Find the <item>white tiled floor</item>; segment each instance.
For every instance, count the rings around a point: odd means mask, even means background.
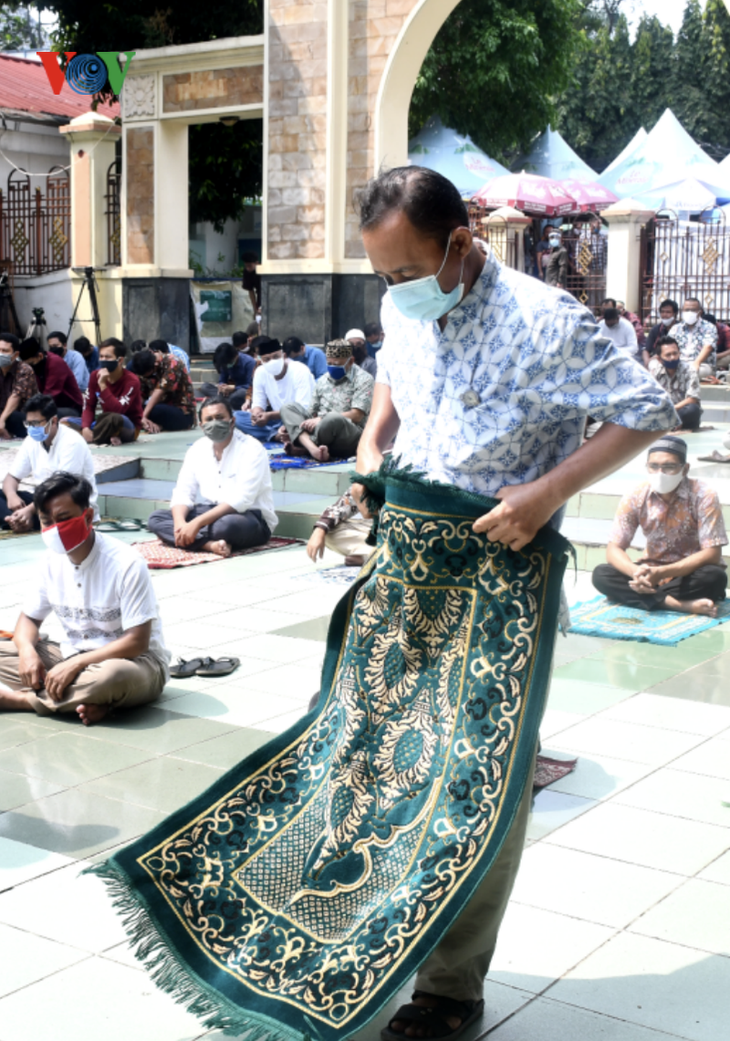
[[[625,649],[596,639],[572,637],[558,642],[557,667],[542,736],[545,754],[579,758],[576,771],[537,795],[529,828],[529,842],[485,988],[486,1015],[464,1035],[464,1041],[730,1041],[730,809],[721,805],[730,795],[730,708],[644,692],[665,674],[663,657],[631,643]],[[319,683],[324,646],[313,625],[298,637],[277,632],[329,613],[344,589],[311,580],[313,568],[300,548],[154,576],[165,632],[174,651],[190,658],[195,647],[238,656],[242,665],[231,677],[173,681],[160,701],[123,732],[110,721],[79,738],[76,730],[60,731],[55,721],[14,716],[0,731],[0,1041],[194,1041],[223,1041],[154,986],[129,950],[122,927],[100,881],[78,870],[147,829],[255,747],[266,733],[281,733],[300,718]],[[357,1038],[376,1041],[383,1023],[410,991],[405,987]],[[707,656],[718,663],[725,626],[706,642]],[[0,604],[0,627],[12,626],[18,607]],[[583,573],[569,597],[586,599],[588,580]],[[703,661],[704,644],[694,643],[696,662]],[[124,801],[117,786],[128,778]]]

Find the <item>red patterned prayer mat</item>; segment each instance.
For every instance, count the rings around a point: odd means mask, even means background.
[[[293,545],[305,544],[302,539],[279,537],[274,536],[266,544],[256,547],[232,553],[227,559],[211,552],[192,552],[176,547],[168,546],[158,540],[132,544],[137,551],[146,561],[149,569],[170,569],[230,559],[234,557],[287,547]]]
[[[533,789],[541,789],[566,776],[574,770],[577,764],[577,759],[569,760],[560,760],[547,757],[542,755],[538,755],[533,784]]]

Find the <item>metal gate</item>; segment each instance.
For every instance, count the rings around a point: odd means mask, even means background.
[[[68,267],[70,263],[70,221],[71,217],[69,177],[66,169],[55,167],[46,175],[45,194],[39,186],[32,188],[29,175],[21,171],[13,169],[8,177],[7,192],[0,191],[0,260],[11,262],[15,275],[39,275]]]
[[[721,211],[713,212],[713,221],[691,221],[683,221],[672,215],[667,219],[653,219],[641,231],[640,278],[641,319],[655,323],[659,321],[659,307],[662,300],[673,299],[681,306],[684,299],[691,296],[699,299],[704,310],[722,321],[730,320],[730,230]]]

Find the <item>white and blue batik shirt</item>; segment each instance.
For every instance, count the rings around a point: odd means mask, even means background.
[[[636,430],[661,431],[679,424],[670,399],[648,372],[601,336],[593,316],[570,295],[499,263],[489,250],[481,274],[463,302],[450,313],[443,333],[437,323],[404,318],[386,294],[380,315],[386,339],[378,355],[377,383],[389,386],[400,424],[393,455],[430,478],[491,497],[504,486],[532,482],[556,466],[580,446],[586,415]],[[475,407],[464,405],[460,396],[471,388],[481,399]]]

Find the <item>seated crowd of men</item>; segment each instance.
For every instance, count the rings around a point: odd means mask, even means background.
[[[95,530],[97,493],[90,444],[132,442],[142,431],[187,430],[199,423],[203,435],[188,447],[168,508],[151,513],[147,526],[163,543],[183,550],[211,552],[221,556],[267,543],[277,525],[269,457],[263,444],[276,439],[288,453],[322,461],[353,456],[370,410],[382,332],[376,323],[328,343],[323,351],[292,335],[282,344],[252,328],[218,347],[213,358],[220,382],[203,385],[197,414],[187,355],[163,341],[136,341],[130,349],[113,337],[94,347],[86,339],[77,353],[60,333],[50,334],[48,353],[35,342],[0,333],[0,438],[23,437],[0,490],[0,525],[19,534],[39,529],[48,549],[22,610],[12,641],[0,641],[0,709],[77,713],[86,725],[102,719],[110,709],[143,704],[159,696],[170,673],[156,603],[145,562],[134,550]],[[613,601],[652,611],[660,609],[715,616],[728,582],[721,553],[728,541],[717,494],[708,485],[688,477],[687,442],[667,434],[650,447],[647,462],[648,479],[622,499],[607,549],[607,563],[594,569],[593,585]],[[701,416],[699,377],[717,345],[717,329],[689,301],[679,322],[677,304],[663,302],[660,322],[642,345],[651,372],[672,396],[683,427],[696,430]],[[315,562],[327,547],[343,555],[347,564],[361,565],[369,554],[370,521],[361,518],[350,490],[317,519],[306,550]],[[607,301],[603,319],[607,335],[642,361],[632,318]],[[40,624],[55,609],[66,635],[59,644],[41,637]],[[639,528],[646,539],[646,552],[635,563],[627,553]],[[35,485],[34,493],[20,488],[25,480]]]

